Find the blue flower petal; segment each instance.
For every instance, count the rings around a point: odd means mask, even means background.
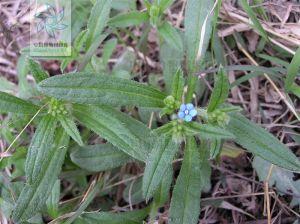
[[[186,105],[185,104],[181,104],[180,109],[180,111],[185,111],[186,109]]]
[[[183,119],[185,116],[184,112],[180,111],[179,113],[178,111],[178,117],[181,119]]]
[[[192,121],[192,116],[188,115],[186,115],[184,119],[187,123],[188,122]]]
[[[192,109],[189,114],[190,116],[195,117],[197,114],[197,110],[196,109]]]
[[[186,108],[189,110],[193,110],[194,109],[194,105],[190,103],[186,105]]]

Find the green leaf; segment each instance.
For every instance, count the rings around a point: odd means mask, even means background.
[[[265,20],[268,20],[268,17],[264,8],[263,7],[264,0],[253,0],[253,5],[257,6],[254,9],[255,12]]]
[[[81,168],[90,171],[97,172],[109,170],[123,165],[133,160],[129,156],[113,146],[109,144],[98,144],[96,145],[92,145],[80,147],[76,147],[76,149],[72,152],[70,156],[72,161]]]
[[[162,12],[163,12],[169,7],[173,4],[174,0],[159,0],[158,3],[159,7],[161,11]]]
[[[196,146],[196,143],[194,137],[187,138],[187,143],[184,158],[180,172],[178,177],[172,194],[172,198],[170,206],[169,224],[194,224],[198,223],[198,218],[200,211],[200,200],[202,185],[201,161],[199,152]]]
[[[157,210],[165,204],[169,199],[170,194],[170,190],[173,178],[173,168],[172,164],[170,164],[164,175],[164,177],[162,180],[160,185],[153,196],[153,201],[150,216],[155,217],[157,214]]]
[[[87,106],[77,105],[73,107],[75,117],[84,125],[102,137],[127,154],[134,158],[142,161],[146,161],[148,155],[151,149],[151,131],[145,125],[138,121],[118,111],[113,108],[106,106],[97,107],[95,106]]]
[[[215,84],[210,100],[207,111],[210,112],[214,111],[216,109],[222,104],[225,102],[228,96],[229,92],[229,82],[228,77],[224,70],[223,71],[222,67],[215,78]]]
[[[56,119],[50,115],[46,115],[40,122],[31,141],[27,154],[25,166],[25,171],[28,184],[33,184],[36,180],[44,165],[48,163],[47,159],[51,156],[50,154],[51,150],[50,150],[53,146],[54,138],[54,134],[56,126]]]
[[[163,99],[167,96],[158,90],[146,85],[133,81],[114,77],[106,75],[99,75],[87,73],[75,73],[59,76],[55,76],[45,80],[39,84],[38,89],[43,93],[49,96],[62,100],[71,101],[69,102],[84,104],[93,104],[117,106],[126,105],[130,106],[153,107],[164,107]]]
[[[222,147],[222,141],[219,139],[215,140],[212,140],[210,143],[210,159],[214,159],[218,157],[221,151]]]
[[[39,170],[40,172],[36,174],[34,182],[27,182],[20,195],[17,201],[16,206],[13,212],[12,218],[16,223],[20,222],[25,221],[34,216],[43,209],[46,201],[49,196],[54,185],[57,179],[61,169],[67,149],[68,142],[69,138],[60,128],[56,133],[55,140],[55,144],[50,146],[48,156],[43,158],[43,161],[39,161],[41,165]]]
[[[172,89],[173,77],[177,70],[181,65],[181,61],[183,60],[183,52],[180,52],[169,47],[167,43],[165,42],[161,45],[160,50],[160,59],[163,65],[163,72],[164,80],[166,87],[166,92],[169,94],[171,94]]]
[[[57,180],[54,185],[52,189],[51,193],[46,202],[47,210],[48,214],[52,217],[50,218],[57,218],[59,216],[59,212],[58,207],[60,196],[60,180]]]
[[[8,81],[5,77],[0,77],[0,91],[5,92],[13,92],[14,89],[16,89],[16,85],[12,82]]]
[[[66,132],[73,140],[77,142],[78,145],[82,146],[83,144],[83,142],[81,138],[80,133],[74,121],[71,117],[67,117],[70,115],[65,115],[67,116],[59,116],[58,121],[59,119],[60,123]]]
[[[111,39],[106,42],[105,43],[103,47],[102,59],[103,61],[104,66],[107,66],[107,64],[114,51],[116,47],[118,42],[117,39],[113,38]]]
[[[73,43],[74,49],[78,52],[80,52],[81,51],[83,47],[85,42],[86,42],[87,34],[88,33],[87,30],[82,30],[76,37],[74,41],[74,45]]]
[[[172,140],[171,136],[167,137],[163,136],[156,140],[156,143],[153,148],[147,160],[143,180],[143,194],[147,201],[152,196],[164,177],[167,170],[172,162],[175,155],[178,150],[178,145]]]
[[[21,99],[9,94],[4,92],[0,92],[0,112],[3,113],[8,113],[8,112],[24,114],[34,114],[38,111],[39,107],[27,101]]]
[[[262,128],[251,122],[243,116],[239,114],[230,114],[230,121],[227,127],[228,130],[233,133],[236,137],[235,141],[242,146],[254,154],[261,157],[266,160],[276,165],[289,170],[296,171],[300,172],[300,162],[298,158],[276,138]]]
[[[109,15],[111,7],[112,0],[97,0],[95,4],[92,9],[90,17],[88,21],[87,27],[88,29],[87,34],[86,45],[86,49],[90,48],[93,42],[95,43],[99,42],[99,37],[100,39],[103,30],[109,18]]]
[[[122,27],[137,26],[149,20],[149,17],[148,12],[131,11],[131,12],[126,13],[117,15],[113,17],[109,20],[108,25],[115,27]]]
[[[289,89],[291,92],[299,98],[300,98],[300,86],[294,83],[293,83],[291,87]]]
[[[212,29],[211,24],[212,20],[212,16],[209,16],[208,14],[212,8],[213,4],[212,0],[205,1],[193,0],[189,0],[187,3],[185,13],[185,38],[187,49],[187,57],[188,67],[189,71],[193,71],[195,69],[195,65],[199,63],[200,58],[197,59],[198,55],[204,55],[208,46],[211,32]],[[202,41],[200,40],[202,36]]]
[[[119,11],[124,11],[135,10],[136,8],[136,2],[131,0],[122,0],[120,1],[112,1],[112,8]]]
[[[266,32],[258,20],[256,15],[255,13],[249,5],[247,1],[248,0],[240,0],[241,5],[245,11],[248,15],[251,20],[253,27],[258,31],[261,36],[267,40],[268,40],[268,36]]]
[[[121,224],[119,223],[126,224],[141,224],[142,222],[146,217],[148,215],[149,207],[147,207],[147,208],[139,210],[119,213],[103,212],[98,212],[86,213],[76,220],[75,224],[85,224],[83,223],[96,224],[102,223],[109,224]]]
[[[171,47],[176,50],[181,51],[179,52],[183,51],[183,45],[181,37],[177,30],[168,22],[167,21],[162,24],[162,25],[158,27],[158,31],[159,33],[162,37],[168,44]]]
[[[292,89],[294,89],[293,91],[297,92],[296,90],[298,89],[298,93],[299,93],[300,89],[300,86],[296,85],[294,82],[295,78],[297,77],[300,65],[300,49],[299,47],[295,54],[291,62],[288,67],[287,74],[285,81],[285,87],[288,91],[292,91]]]
[[[37,83],[38,83],[45,79],[49,77],[48,73],[45,71],[43,69],[40,64],[33,60],[34,59],[28,58],[29,67],[32,74],[36,82]]]
[[[178,69],[174,76],[173,75],[172,90],[172,96],[177,100],[181,102],[182,101],[182,97],[184,89],[184,81],[185,81],[183,76],[183,72],[179,67]]]
[[[78,66],[78,70],[84,70],[85,66],[88,64],[91,59],[96,53],[99,46],[107,37],[110,33],[105,33],[101,35],[97,38],[97,41],[92,42],[91,46],[87,49],[86,53],[85,53],[80,61],[79,65]]]
[[[191,123],[184,123],[184,129],[186,134],[189,135],[197,135],[205,139],[232,139],[236,137],[231,133],[228,131],[212,125],[208,124],[202,124],[194,122],[189,122]]]

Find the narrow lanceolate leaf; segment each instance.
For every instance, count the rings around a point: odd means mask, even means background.
[[[227,129],[235,135],[236,137],[235,141],[254,154],[261,157],[266,160],[280,167],[290,170],[300,172],[300,162],[298,158],[276,138],[272,135],[262,128],[251,122],[243,116],[239,114],[231,115],[230,121]]]
[[[17,201],[12,217],[15,223],[23,222],[33,217],[44,208],[47,199],[51,193],[51,191],[57,179],[61,169],[67,149],[68,141],[69,138],[66,133],[65,134],[61,128],[56,134],[55,138],[55,142],[49,150],[49,156],[44,158],[40,171],[35,177],[35,181],[30,183],[28,181],[22,191]]]
[[[202,185],[201,174],[201,163],[199,151],[198,151],[194,137],[188,138],[182,166],[173,191],[172,198],[170,206],[170,213],[169,224],[194,224],[198,223],[198,218],[200,211],[200,200]]]
[[[214,159],[217,158],[221,151],[222,143],[223,142],[219,139],[215,140],[210,141],[210,150],[209,148],[210,154],[210,159]]]
[[[60,196],[60,180],[56,180],[56,181],[47,200],[46,201],[47,212],[51,217],[52,218],[57,218],[59,215],[59,208],[58,208]]]
[[[68,115],[66,116],[61,116],[60,115],[59,120],[62,126],[66,132],[73,140],[77,142],[77,144],[81,145],[82,147],[83,143],[83,142],[81,138],[80,133],[73,119],[69,117],[67,117]]]
[[[185,13],[185,38],[187,49],[187,55],[188,67],[190,71],[194,70],[195,63],[199,63],[196,60],[200,47],[200,55],[204,55],[209,43],[210,36],[212,27],[211,23],[212,21],[212,16],[207,16],[212,8],[213,4],[212,0],[203,1],[195,0],[188,0],[187,3]],[[202,33],[202,38],[200,37]],[[201,41],[201,46],[199,45]],[[206,26],[204,27],[204,23]]]
[[[115,16],[109,20],[108,25],[116,27],[121,27],[136,26],[141,24],[149,20],[149,16],[147,12],[146,12],[133,11],[128,13],[122,14],[118,14],[120,15]]]
[[[296,52],[291,62],[288,67],[287,76],[285,80],[285,88],[289,91],[291,91],[293,89],[297,90],[298,88],[298,94],[300,91],[300,86],[296,85],[294,82],[295,79],[298,73],[300,65],[300,47]],[[295,92],[297,92],[296,90]]]
[[[148,214],[149,210],[149,206],[148,208],[133,211],[116,213],[106,212],[98,212],[86,213],[82,215],[76,220],[75,224],[83,224],[87,223],[92,224],[97,224],[101,223],[110,224],[121,224],[119,223],[126,224],[141,224]]]
[[[121,166],[133,160],[126,154],[120,150],[116,148],[110,144],[98,144],[96,145],[91,145],[82,147],[78,147],[72,152],[70,156],[72,161],[81,168],[89,171],[98,172],[107,170]]]
[[[27,101],[23,100],[19,98],[4,92],[0,92],[0,113],[8,113],[8,112],[24,114],[33,114],[37,112],[39,108],[35,105]]]
[[[75,73],[59,76],[55,76],[45,80],[39,84],[38,88],[42,93],[55,98],[75,103],[86,104],[93,104],[117,106],[125,105],[132,106],[150,107],[157,108],[164,107],[163,99],[167,96],[158,90],[146,85],[133,81],[114,77],[106,75],[102,75],[81,73]]]
[[[177,70],[181,65],[181,61],[183,60],[183,52],[180,52],[174,49],[170,48],[166,42],[163,42],[160,48],[160,59],[163,65],[163,72],[164,80],[166,88],[166,92],[169,94],[171,94],[172,83],[173,81],[173,77]]]
[[[155,210],[155,216],[158,208],[162,206],[168,201],[170,192],[170,188],[172,183],[173,177],[173,167],[171,163],[165,173],[164,177],[160,185],[156,191],[153,197],[154,198],[153,201],[152,211]]]
[[[252,8],[249,5],[247,1],[248,0],[241,0],[240,2],[243,8],[246,12],[251,20],[253,27],[258,31],[261,36],[267,40],[268,40],[268,36],[266,32],[258,20],[256,15]]]
[[[33,184],[36,180],[38,175],[41,171],[44,165],[48,163],[48,159],[51,155],[50,154],[51,148],[53,147],[54,139],[54,134],[56,126],[56,119],[50,115],[46,115],[40,122],[31,141],[27,154],[25,166],[25,171],[27,179],[27,184]]]
[[[163,136],[156,140],[156,143],[153,148],[146,162],[146,166],[143,179],[143,193],[144,197],[148,200],[153,194],[161,182],[164,177],[165,173],[169,167],[173,160],[174,156],[178,149],[178,145],[174,142],[171,137]]]
[[[185,123],[184,125],[184,129],[187,135],[197,135],[205,139],[231,139],[235,138],[234,134],[233,134],[227,130],[211,125],[207,124],[202,124],[194,122],[189,122],[191,123]]]
[[[225,102],[228,96],[230,87],[228,77],[224,70],[221,68],[217,75],[215,79],[215,84],[210,100],[207,111],[210,112],[214,111],[216,109],[222,104]]]
[[[29,58],[28,61],[30,70],[36,82],[37,83],[38,83],[45,79],[49,77],[49,76],[46,71],[44,71],[40,64],[35,61],[34,60]]]
[[[183,50],[183,45],[181,37],[177,30],[168,22],[164,22],[161,26],[158,27],[158,31],[159,33],[162,37],[168,44],[171,47],[176,50],[181,51]]]
[[[180,101],[183,99],[181,99],[183,94],[184,88],[184,82],[183,71],[179,68],[173,77],[172,88],[172,95],[176,100]]]
[[[145,125],[129,116],[116,110],[113,108],[106,106],[96,107],[98,106],[87,106],[77,105],[73,107],[75,117],[84,125],[88,128],[92,130],[96,133],[127,154],[134,158],[142,161],[146,161],[148,155],[151,149],[151,134],[150,130]]]
[[[88,21],[87,27],[88,29],[87,35],[86,44],[87,49],[91,46],[93,42],[99,42],[99,39],[105,26],[108,20],[111,7],[112,0],[97,0],[95,4],[92,9],[90,17]]]
[[[167,8],[173,4],[174,0],[160,0],[158,1],[159,3],[158,4],[160,8],[161,12],[165,11]]]

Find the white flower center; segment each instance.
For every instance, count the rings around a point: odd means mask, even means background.
[[[184,112],[186,116],[187,115],[189,114],[189,110],[185,110]]]

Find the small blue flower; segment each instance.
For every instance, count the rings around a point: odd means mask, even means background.
[[[189,103],[190,104],[182,104],[180,107],[180,109],[178,113],[178,117],[183,120],[187,122],[188,122],[192,121],[193,117],[195,117],[197,114],[197,110],[195,108],[193,104]]]

